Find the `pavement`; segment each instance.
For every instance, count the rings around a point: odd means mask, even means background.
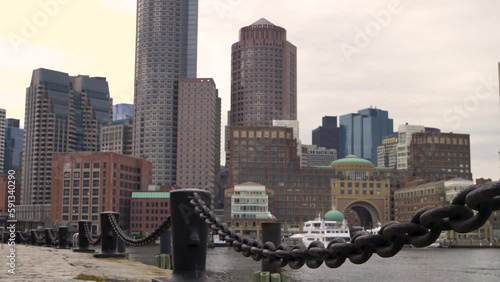
[[[102,281],[139,282],[146,281],[151,282],[153,278],[164,277],[171,277],[171,270],[166,270],[138,262],[130,261],[123,258],[94,258],[91,253],[82,253],[74,252],[70,249],[58,249],[50,247],[15,245],[15,265],[9,265],[10,246],[6,244],[0,244],[0,281],[48,281],[52,282],[59,281]],[[10,270],[11,266],[15,266],[15,271]]]

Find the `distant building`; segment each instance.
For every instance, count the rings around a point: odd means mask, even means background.
[[[146,191],[151,183],[151,163],[145,160],[110,152],[79,152],[77,153],[58,153],[53,155],[52,176],[52,189],[51,222],[60,222],[76,226],[79,220],[91,220],[93,232],[100,233],[100,213],[107,211],[114,211],[120,213],[119,223],[124,229],[128,229],[130,225],[131,197],[133,192]]]
[[[170,214],[170,192],[150,191],[142,191],[140,192],[132,192],[131,199],[130,224],[130,231],[132,235],[147,236],[153,232]]]
[[[301,167],[315,167],[328,166],[337,159],[337,151],[334,149],[327,149],[323,147],[319,147],[315,145],[302,145],[301,162]]]
[[[339,149],[339,128],[337,124],[337,116],[324,116],[322,119],[322,125],[312,131],[312,144],[319,147],[323,147],[327,149],[335,149],[338,153]]]
[[[3,166],[3,173],[8,173],[9,170],[14,170],[19,177],[21,177],[21,165],[23,148],[24,138],[24,130],[19,127],[19,119],[7,119],[6,133],[5,140],[5,152]]]
[[[382,140],[382,145],[377,147],[377,167],[394,168],[395,170],[397,163],[397,151],[398,139],[396,134],[392,136],[386,137]]]
[[[114,152],[126,155],[132,156],[133,150],[133,132],[132,117],[127,119],[119,120],[114,121],[110,124],[102,126],[100,135],[101,145],[101,152]]]
[[[408,170],[408,160],[410,156],[410,146],[412,139],[413,133],[418,132],[425,132],[425,127],[420,125],[410,125],[407,123],[403,125],[399,125],[398,132],[397,156],[397,169],[402,170]]]
[[[301,153],[301,141],[299,137],[299,121],[297,120],[273,120],[272,122],[272,126],[278,126],[292,128],[293,130],[293,137],[297,142],[297,154],[300,155]]]
[[[20,183],[17,181],[12,182],[12,178],[9,182],[9,174],[0,174],[0,214],[7,214],[9,209],[8,205],[9,201],[9,196],[14,196],[15,200],[10,202],[15,205],[14,208],[19,204],[20,200]],[[13,173],[14,179],[17,178],[17,175]]]
[[[134,109],[134,105],[132,104],[120,103],[122,104],[117,104],[113,105],[113,116],[112,120],[115,121],[120,120],[133,118]]]
[[[220,137],[216,135],[221,132],[216,128],[220,127],[220,120],[217,120],[220,115],[215,112],[218,110],[218,91],[212,78],[184,78],[179,80],[178,128],[180,129],[177,133],[178,138],[177,155],[177,181],[176,185],[181,188],[195,188],[204,189],[214,193],[216,174],[216,165],[219,161],[220,157],[215,154],[220,151]]]
[[[4,161],[6,133],[6,110],[0,108],[0,172],[4,172]]]
[[[369,160],[373,163],[377,164],[377,147],[382,144],[382,139],[385,137],[393,134],[393,120],[388,117],[388,112],[386,111],[374,108],[369,108],[367,109],[359,110],[358,113],[354,113],[340,116],[340,133],[339,158],[343,158],[349,155],[355,155]]]
[[[272,192],[264,186],[257,183],[249,182],[248,182],[237,185],[233,188],[226,189],[226,194],[230,195],[230,213],[225,215],[228,220],[228,225],[241,234],[250,235],[260,239],[261,232],[260,223],[263,222],[276,220],[269,211],[269,196]]]
[[[241,28],[239,34],[239,41],[232,45],[231,64],[231,99],[230,126],[270,126],[273,120],[297,120],[297,49],[294,45],[287,41],[286,30],[262,18],[251,25]]]
[[[438,132],[417,132],[412,134],[412,140],[410,144],[410,156],[408,166],[408,172],[414,177],[421,178],[433,181],[454,178],[462,178],[472,180],[472,176],[470,156],[470,138],[469,134],[444,133]]]

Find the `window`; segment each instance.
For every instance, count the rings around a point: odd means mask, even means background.
[[[99,169],[100,167],[100,163],[98,162],[94,163],[93,164],[93,168],[95,169]]]

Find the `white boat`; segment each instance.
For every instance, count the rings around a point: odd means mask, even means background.
[[[304,223],[303,232],[299,234],[292,235],[290,238],[295,239],[301,239],[303,244],[307,247],[314,241],[318,241],[323,243],[326,248],[329,242],[336,238],[343,238],[347,242],[351,240],[349,229],[345,220],[343,216],[340,212],[336,211],[329,211],[322,219],[320,215],[314,220],[308,221]]]

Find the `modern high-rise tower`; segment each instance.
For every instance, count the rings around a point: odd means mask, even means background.
[[[297,50],[295,46],[286,40],[286,30],[262,18],[251,25],[244,27],[240,30],[239,41],[232,45],[231,86],[231,99],[230,126],[272,126],[272,120],[297,120]]]
[[[179,78],[196,78],[197,52],[198,0],[138,0],[137,7],[136,50],[135,74],[134,113],[134,153],[136,157],[148,159],[153,165],[153,185],[160,185],[173,186],[176,182],[177,151],[178,93]]]
[[[14,170],[19,176],[21,173],[21,164],[23,148],[24,138],[24,129],[18,128],[20,127],[20,123],[19,119],[15,119],[9,118],[6,123],[5,144],[5,150],[3,165],[3,173],[7,174],[9,170]]]
[[[110,122],[112,118],[112,101],[110,97],[108,84],[105,78],[99,77],[90,77],[85,75],[71,76],[62,72],[44,69],[35,69],[33,73],[30,85],[26,90],[25,133],[22,176],[21,205],[51,204],[52,154],[59,152],[92,151],[99,151],[100,126]]]

